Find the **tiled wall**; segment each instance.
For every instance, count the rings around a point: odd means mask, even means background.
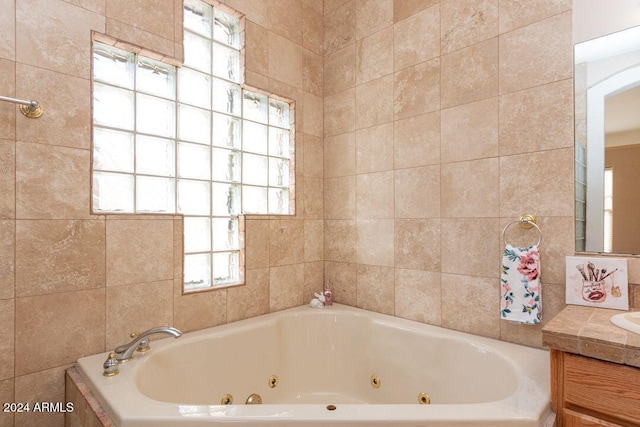
[[[389,0],[325,0],[325,127],[325,277],[336,289],[336,299],[351,305],[481,335],[540,347],[541,326],[516,326],[499,320],[499,263],[503,246],[501,228],[524,212],[534,213],[545,236],[541,246],[544,316],[549,320],[564,304],[564,256],[574,254],[573,195],[572,0],[524,1],[490,0],[397,1]],[[534,232],[521,233],[517,226],[508,229],[511,244],[535,242]]]
[[[0,95],[39,99],[46,113],[37,121],[23,117],[12,104],[0,104],[0,401],[64,401],[63,370],[79,357],[102,351],[125,340],[129,332],[166,322],[188,331],[301,304],[322,286],[323,268],[340,302],[433,324],[531,345],[540,345],[540,327],[517,327],[498,320],[499,288],[498,278],[502,227],[526,210],[537,215],[544,234],[542,249],[545,316],[549,320],[564,304],[564,255],[573,254],[573,180],[571,0],[459,0],[324,0],[300,0],[226,0],[228,5],[246,14],[246,82],[296,100],[296,217],[247,219],[247,286],[186,296],[181,295],[181,221],[175,216],[92,216],[89,212],[90,122],[90,34],[92,30],[145,47],[169,58],[181,56],[180,0],[147,0],[143,3],[124,0],[0,0]],[[0,416],[0,425],[59,426],[63,422],[60,414]],[[631,282],[640,284],[640,263],[630,258]],[[508,240],[516,244],[531,236],[515,228]]]
[[[323,162],[322,3],[314,0],[227,1],[228,5],[246,14],[246,83],[296,100],[296,217],[264,217],[246,220],[246,286],[185,296],[181,295],[182,231],[179,216],[94,216],[89,211],[90,190],[91,96],[90,88],[91,30],[156,51],[159,57],[178,58],[182,57],[182,0],[155,0],[0,0],[0,95],[39,100],[46,113],[39,119],[24,118],[13,104],[0,103],[0,402],[64,401],[64,369],[81,356],[102,352],[128,340],[128,333],[167,323],[187,331],[232,321],[302,304],[312,293],[322,287],[323,251]],[[63,426],[63,414],[23,414],[14,416],[0,413],[0,426]]]

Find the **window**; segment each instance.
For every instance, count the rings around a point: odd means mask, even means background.
[[[242,55],[243,41],[242,20],[233,14],[198,0],[184,0],[184,67],[178,68],[108,45],[93,43],[93,187],[92,208],[95,213],[164,213],[184,215],[184,291],[188,292],[243,283],[242,271],[243,245],[240,214],[289,214],[292,210],[291,184],[293,145],[293,116],[290,101],[242,86]]]

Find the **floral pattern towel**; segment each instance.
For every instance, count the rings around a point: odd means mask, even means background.
[[[501,319],[528,324],[537,324],[541,322],[542,313],[540,291],[540,260],[537,245],[525,248],[517,248],[507,244],[503,252],[501,280]]]

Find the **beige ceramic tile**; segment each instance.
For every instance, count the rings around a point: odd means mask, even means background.
[[[411,16],[438,3],[441,0],[393,0],[393,14],[394,22],[398,22]]]
[[[393,60],[394,56],[393,35],[393,26],[388,27],[357,41],[355,46],[356,48],[356,84],[359,85],[370,81],[393,73]]]
[[[112,18],[106,18],[106,34],[111,37],[125,42],[135,46],[143,46],[151,56],[165,56],[172,59],[175,56],[176,46],[180,47],[181,45],[176,45],[172,40],[164,38],[155,34],[133,26]],[[181,63],[182,58],[176,60]]]
[[[308,177],[304,179],[304,185],[303,192],[304,196],[303,203],[303,207],[304,219],[322,219],[324,210],[324,183],[322,178],[312,178]],[[299,193],[299,186],[298,188],[298,195]]]
[[[500,96],[500,155],[539,151],[557,148],[573,147],[573,80],[570,79]],[[539,125],[544,122],[544,126]]]
[[[303,51],[302,47],[276,34],[269,32],[268,41],[269,77],[300,88],[302,84],[302,63]]]
[[[573,186],[573,148],[566,148],[518,155],[500,157],[500,217],[516,218],[523,212],[529,212],[541,216],[572,216],[574,191]],[[522,177],[532,177],[523,184]]]
[[[356,133],[352,132],[348,132],[339,135],[328,137],[324,139],[324,178],[330,178],[354,175],[356,170]]]
[[[232,322],[268,313],[269,311],[269,269],[261,268],[262,269],[247,270],[245,274],[245,285],[232,287],[227,289],[227,322]]]
[[[62,366],[27,375],[15,377],[15,397],[16,401],[25,402],[30,402],[32,407],[37,402],[58,402],[65,403],[65,371],[68,366]],[[16,426],[43,427],[49,427],[64,426],[65,414],[60,411],[47,412],[49,411],[37,412],[32,410],[31,412],[25,412],[16,414]]]
[[[267,87],[268,91],[281,97],[292,100],[298,104],[297,107],[298,110],[304,110],[304,96],[305,94],[300,85],[296,85],[271,76],[270,75],[269,84]],[[304,126],[304,119],[300,120],[300,115],[294,112],[298,126]],[[300,47],[292,43],[290,44],[298,49]],[[301,56],[304,49],[300,48]],[[302,106],[299,105],[302,99]]]
[[[501,321],[500,324],[501,329],[500,338],[503,341],[512,342],[518,344],[534,347],[543,347],[542,332],[541,334],[542,324],[532,325],[524,325],[507,321]]]
[[[324,264],[321,260],[316,262],[306,262],[304,265],[304,279],[303,300],[303,304],[309,303],[314,297],[314,293],[322,293],[324,286]]]
[[[581,328],[589,319],[595,311],[595,308],[591,307],[571,305],[567,305],[557,316],[548,321],[544,328],[545,333],[568,337],[577,337]]]
[[[78,6],[96,13],[96,14],[103,15],[105,14],[106,7],[105,2],[107,0],[63,0],[69,3]]]
[[[303,304],[304,276],[304,263],[275,267],[270,268],[269,291],[269,306],[271,312],[277,311],[297,306]]]
[[[227,293],[228,289],[218,289],[210,291],[200,292],[188,294],[182,294],[183,285],[182,280],[174,280],[174,297],[173,320],[174,326],[183,332],[198,330],[223,324],[227,322]]]
[[[15,140],[16,132],[16,114],[17,109],[15,104],[7,102],[0,102],[0,132],[1,138],[8,140]],[[15,73],[16,63],[10,60],[0,59],[0,87],[2,87],[2,96],[12,97],[16,97],[16,86]],[[0,44],[2,43],[0,33]]]
[[[499,25],[499,0],[446,0],[441,3],[441,13],[442,53],[448,53],[463,48],[498,35]]]
[[[296,264],[304,262],[304,244],[303,240],[304,236],[304,224],[302,220],[297,220],[282,219],[278,220],[270,220],[270,266],[279,266],[283,265]]]
[[[356,39],[359,40],[393,24],[393,0],[356,0]]]
[[[394,130],[393,123],[387,123],[381,125],[358,130],[356,133],[356,173],[360,174],[374,172],[392,170],[394,165]]]
[[[324,180],[324,219],[354,219],[356,216],[356,201],[355,176],[350,177],[330,178]]]
[[[269,267],[270,252],[270,226],[268,220],[246,220],[245,245],[246,268],[249,269]]]
[[[17,64],[17,97],[30,99],[36,98],[43,108],[44,114],[36,120],[27,118],[20,114],[17,120],[17,139],[23,141],[86,149],[90,148],[91,99],[90,84],[88,80],[25,65]]]
[[[358,264],[362,264],[393,267],[394,265],[394,219],[359,219],[357,222],[357,260]]]
[[[14,290],[14,270],[15,263],[14,259],[15,249],[15,229],[16,225],[14,220],[0,220],[0,299],[13,298],[15,293]]]
[[[15,218],[15,142],[7,140],[0,139],[0,218],[6,219],[11,218]]]
[[[443,162],[451,162],[478,159],[498,155],[499,129],[499,112],[498,97],[491,98],[442,110],[441,115],[441,154]]]
[[[323,87],[324,83],[323,68],[323,64],[324,58],[320,55],[305,49],[303,52],[303,66],[302,87],[304,91],[309,92],[317,96],[323,96]]]
[[[173,279],[173,220],[141,220],[107,220],[106,231],[106,253],[107,275],[106,280],[107,286],[113,286]]]
[[[395,259],[395,268],[400,269],[423,270],[435,272],[440,272],[440,255],[441,241],[440,218],[433,219],[395,219],[395,241],[394,245]]]
[[[541,280],[545,283],[564,284],[566,279],[565,271],[564,258],[575,254],[575,241],[574,237],[575,229],[573,217],[554,217],[538,217],[537,223],[542,231],[542,242],[540,245],[540,250]]]
[[[324,25],[322,11],[319,12],[313,8],[315,2],[312,2],[308,5],[304,4],[302,5],[303,23],[302,46],[310,50],[317,54],[322,55],[324,50],[324,33],[323,35]]]
[[[441,325],[441,297],[440,274],[438,273],[414,270],[400,269],[396,268],[395,273],[395,316],[430,324],[437,325]]]
[[[499,302],[499,282],[497,278],[486,278],[454,274],[441,274],[442,307],[442,326],[452,329],[497,339],[500,335]]]
[[[393,60],[394,70],[397,71],[440,56],[440,5],[434,5],[434,6],[419,12],[395,24],[393,28]]]
[[[245,15],[247,19],[252,21],[266,28],[268,24],[268,2],[264,0],[226,0],[225,3],[229,6]]]
[[[394,84],[393,75],[388,75],[366,83],[356,87],[356,110],[355,114],[356,120],[356,128],[361,129],[393,121],[393,116]]]
[[[566,11],[571,10],[572,4],[572,0],[500,0],[500,33],[504,33]]]
[[[355,130],[356,112],[356,94],[355,89],[349,89],[334,95],[324,97],[324,137],[337,135]]]
[[[183,280],[183,269],[184,247],[184,218],[180,216],[178,217],[174,217],[173,224],[173,274],[174,280]],[[246,242],[246,222],[244,221],[244,217],[240,217],[239,222],[239,228],[240,238],[243,243]]]
[[[307,262],[321,261],[324,257],[323,252],[324,254],[323,220],[304,220],[304,261]]]
[[[356,0],[350,0],[339,7],[333,10],[328,7],[330,5],[325,5],[324,26],[324,52],[326,56],[354,42],[356,35]]]
[[[268,30],[265,28],[249,20],[246,20],[245,29],[245,69],[259,73],[266,73],[269,65],[268,48]]]
[[[323,2],[324,6],[324,14],[328,14],[333,11],[347,3],[351,2],[351,0],[326,0]],[[316,1],[317,3],[317,0],[313,0]]]
[[[16,245],[15,292],[18,297],[105,287],[105,220],[81,220],[77,221],[59,220],[19,220],[16,225]]]
[[[323,119],[324,121],[323,110],[324,106],[322,97],[313,94],[305,91],[303,100],[304,104],[304,116],[302,130],[305,134],[309,134],[314,136],[321,137],[324,135],[324,126]]]
[[[355,87],[356,77],[356,48],[355,44],[351,44],[325,57],[324,64],[324,96],[333,95],[348,89]]]
[[[395,170],[395,218],[435,218],[440,217],[441,194],[440,193],[440,165],[429,166]]]
[[[129,342],[131,333],[141,332],[156,326],[173,326],[173,280],[145,283],[121,286],[108,287],[106,294],[106,344],[108,350],[120,345]]]
[[[320,2],[316,0],[301,0],[304,6],[311,8],[314,11],[322,15],[324,12],[324,2]]]
[[[0,8],[3,12],[0,18],[0,58],[11,60],[15,60],[15,27],[16,29],[15,20],[15,0],[0,0]]]
[[[165,0],[148,0],[143,4],[127,1],[129,0],[106,0],[106,16],[122,22],[129,25],[157,35],[169,40],[174,40],[174,27],[175,19],[173,2]]]
[[[399,120],[394,121],[394,136],[393,140],[394,152],[394,162],[395,168],[405,168],[437,164],[440,162],[440,152],[441,136],[440,131],[441,123],[440,112],[434,112]]]
[[[348,220],[325,220],[324,233],[324,258],[328,261],[334,261],[346,263],[352,263],[356,261],[356,248],[357,242],[356,225],[356,221]]]
[[[441,189],[441,208],[442,216],[446,218],[475,217],[499,217],[499,193],[500,183],[499,178],[498,157],[446,164],[442,164]]]
[[[0,381],[14,377],[14,351],[15,347],[14,343],[15,331],[15,301],[12,299],[4,299],[0,301],[0,322],[3,326],[0,330]]]
[[[584,356],[610,361],[622,364],[625,358],[625,352],[624,347],[604,344],[584,340],[580,339],[578,343],[579,353]]]
[[[16,146],[16,218],[21,219],[77,219],[90,218],[89,198],[90,194],[90,151],[84,150],[19,142]]]
[[[15,402],[14,391],[14,378],[9,380],[0,380],[0,401],[5,402]],[[0,427],[15,427],[14,420],[14,414],[10,413],[0,412]]]
[[[305,177],[323,178],[324,176],[323,166],[324,162],[324,151],[323,139],[310,135],[304,135],[304,164],[303,168]]]
[[[479,276],[498,279],[500,274],[499,263],[502,245],[499,241],[500,234],[498,218],[475,218],[473,219],[442,219],[441,250],[441,267],[443,273],[461,274],[471,276]],[[499,314],[496,310],[496,319]],[[465,254],[472,254],[466,257]]]
[[[328,261],[324,263],[325,267],[324,274],[325,282],[332,290],[334,301],[343,304],[351,306],[356,306],[356,263],[332,262]]]
[[[266,74],[268,71],[268,69],[264,69],[259,72],[255,72],[245,69],[244,75],[245,77],[245,84],[257,88],[269,87],[269,81],[268,77],[260,73]]]
[[[356,176],[356,218],[360,219],[369,218],[394,218],[394,175],[393,171],[386,171],[359,175]]]
[[[303,9],[300,0],[268,0],[268,29],[286,38],[299,45],[302,45],[303,35]]]
[[[569,11],[524,27],[500,36],[500,77],[499,88],[501,94],[512,92],[540,85],[570,78],[573,72],[572,39],[572,15]]]
[[[18,62],[87,79],[90,77],[90,70],[91,30],[105,33],[105,18],[87,10],[59,0],[27,0],[16,3],[16,58]]]
[[[394,315],[394,269],[387,267],[364,265],[357,265],[357,307],[385,314]]]
[[[71,363],[81,357],[105,351],[105,289],[96,289],[21,298],[16,299],[16,308],[15,375],[19,376]],[[33,352],[33,348],[46,349],[46,351]]]
[[[394,95],[393,99],[394,119],[397,120],[423,114],[429,112],[435,111],[440,109],[441,75],[440,59],[437,58],[394,73]]]
[[[472,102],[496,96],[498,92],[498,38],[496,37],[442,56],[442,75],[441,90],[442,108],[447,108]]]

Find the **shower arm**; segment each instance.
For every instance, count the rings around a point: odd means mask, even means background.
[[[40,117],[43,113],[42,108],[38,102],[34,100],[27,100],[15,98],[0,96],[0,101],[4,101],[13,103],[20,104],[20,109],[21,113],[27,117],[32,118],[36,118]]]

